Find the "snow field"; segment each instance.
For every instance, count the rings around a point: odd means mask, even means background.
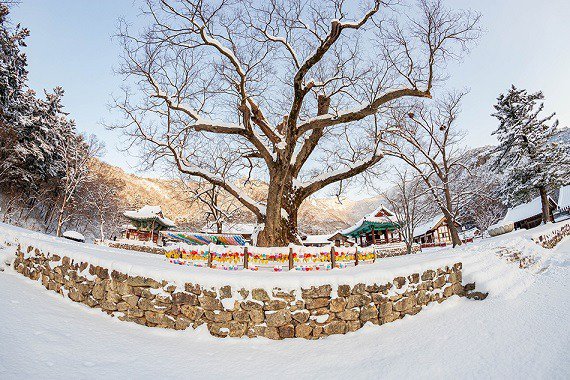
[[[475,301],[454,297],[441,304],[428,305],[420,314],[380,326],[367,326],[356,332],[315,341],[295,340],[273,341],[261,338],[254,339],[214,338],[204,329],[180,331],[151,329],[117,320],[87,306],[71,302],[7,268],[0,275],[0,378],[99,378],[103,376],[137,378],[283,378],[318,379],[353,378],[357,379],[438,377],[519,379],[524,378],[569,378],[570,320],[568,313],[570,295],[568,270],[570,266],[570,239],[566,238],[555,249],[547,250],[532,242],[532,237],[543,230],[558,228],[560,224],[541,227],[533,231],[520,231],[500,237],[482,240],[457,250],[432,251],[424,255],[449,255],[462,258],[464,283],[476,281],[478,290],[492,292],[485,301]],[[524,269],[495,253],[501,248],[515,249],[535,259],[535,264]],[[7,256],[8,249],[0,249],[0,264]]]

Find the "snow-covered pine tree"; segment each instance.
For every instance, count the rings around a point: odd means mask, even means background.
[[[17,26],[14,28],[10,27],[8,18],[9,12],[9,8],[4,4],[0,4],[0,162],[4,162],[7,156],[9,156],[17,136],[14,126],[19,125],[23,122],[24,115],[29,114],[29,93],[26,87],[27,75],[26,67],[27,63],[25,54],[19,49],[25,45],[25,39],[29,34],[28,30]],[[0,173],[4,173],[1,169]]]
[[[21,52],[20,47],[25,46],[25,39],[29,34],[28,29],[18,27],[10,28],[8,19],[9,9],[6,5],[0,3],[0,123],[4,126],[17,116],[17,111],[22,105],[22,98],[26,91],[27,72],[26,67],[27,63],[25,54]]]
[[[529,200],[537,191],[540,195],[542,202],[542,218],[544,224],[550,220],[550,206],[548,200],[548,191],[568,182],[570,176],[569,171],[569,155],[570,151],[568,145],[561,141],[556,141],[555,137],[558,132],[558,120],[554,120],[555,112],[545,117],[541,116],[544,107],[544,96],[542,92],[529,93],[523,89],[518,89],[513,85],[506,94],[502,94],[498,97],[494,115],[499,121],[499,127],[494,133],[500,141],[496,151],[495,169],[506,174],[506,179],[503,185],[505,199],[508,204],[515,205]]]

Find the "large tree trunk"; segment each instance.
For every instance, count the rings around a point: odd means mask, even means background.
[[[295,198],[295,193],[292,187],[292,179],[283,179],[287,174],[284,169],[280,168],[275,171],[269,185],[264,229],[258,234],[257,243],[258,246],[286,246],[290,243],[299,243],[297,224],[298,209],[300,205],[300,201]]]
[[[547,191],[545,186],[542,186],[538,188],[540,193],[542,209],[542,220],[543,224],[545,224],[552,221],[550,211],[550,206],[548,198]]]

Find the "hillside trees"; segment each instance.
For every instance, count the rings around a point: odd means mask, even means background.
[[[384,155],[380,145],[380,135],[384,127],[382,116],[406,98],[431,98],[434,85],[441,80],[446,63],[463,55],[471,41],[478,36],[478,15],[471,12],[450,10],[437,0],[424,0],[403,4],[377,0],[349,7],[343,0],[302,0],[254,2],[160,0],[147,2],[148,28],[138,34],[132,33],[126,24],[121,28],[120,37],[124,47],[124,63],[120,71],[132,84],[114,104],[126,119],[113,127],[123,128],[134,143],[146,152],[148,161],[163,159],[172,162],[181,173],[202,179],[221,188],[242,203],[264,226],[258,237],[258,244],[280,246],[297,240],[297,217],[299,207],[304,200],[324,188],[363,174],[380,162]],[[235,174],[248,165],[254,178],[268,182],[265,199],[258,201],[245,191],[241,176],[227,178],[211,172],[199,164],[214,153],[209,142],[216,134],[229,143],[240,164],[231,169]]]
[[[45,98],[39,98],[33,90],[28,87],[27,78],[28,73],[26,57],[22,49],[26,46],[25,39],[30,34],[28,30],[17,25],[13,27],[9,19],[9,9],[3,1],[0,5],[0,196],[4,221],[52,232],[60,235],[67,222],[75,221],[73,225],[66,225],[72,229],[89,222],[95,217],[87,211],[86,202],[80,201],[78,194],[82,193],[90,175],[88,164],[103,146],[93,138],[85,138],[77,132],[74,121],[64,111],[63,100],[64,90],[58,86],[51,92],[45,92]]]
[[[81,135],[75,134],[70,134],[64,142],[58,146],[58,153],[60,154],[63,165],[63,175],[60,180],[59,198],[56,235],[61,236],[63,224],[70,216],[68,210],[69,205],[76,197],[78,190],[87,185],[92,180],[89,165],[91,161],[102,153],[103,146],[93,135],[86,139]],[[77,202],[84,202],[84,199],[78,199]],[[103,214],[99,211],[99,217]],[[67,122],[65,119],[61,122]]]
[[[497,103],[494,107],[496,112],[491,115],[499,120],[499,127],[494,133],[500,141],[496,151],[495,169],[507,175],[504,184],[505,201],[514,206],[529,200],[537,191],[540,196],[542,204],[542,219],[544,224],[550,221],[550,207],[548,199],[548,191],[565,184],[570,180],[570,148],[564,141],[558,141],[554,138],[558,132],[558,120],[553,120],[555,113],[542,117],[544,95],[540,92],[530,93],[523,89],[518,89],[513,85],[506,94],[502,94],[497,98]]]

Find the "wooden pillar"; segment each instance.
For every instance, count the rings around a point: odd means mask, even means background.
[[[212,252],[210,244],[208,247],[208,261],[207,265],[210,269],[212,266]]]
[[[371,229],[372,237],[372,242],[375,246],[376,243],[375,234],[375,231],[373,225]]]
[[[359,262],[358,259],[358,247],[356,247],[355,254],[355,266],[357,266]]]
[[[289,270],[292,270],[293,268],[294,261],[293,256],[293,249],[291,246],[289,249],[289,258],[288,256],[289,262]]]
[[[331,269],[334,269],[336,265],[335,251],[335,247],[333,246],[332,245],[330,253],[331,257]]]
[[[385,242],[388,243],[389,243],[388,233],[388,229],[385,229],[384,232]]]
[[[248,265],[249,257],[248,247],[246,245],[244,248],[244,261],[243,263],[244,269],[248,269]]]

